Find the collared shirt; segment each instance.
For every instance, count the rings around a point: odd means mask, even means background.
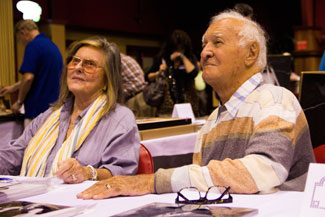
[[[125,95],[126,99],[128,99],[133,96],[135,96],[135,95],[143,90],[147,83],[145,82],[144,73],[142,69],[139,65],[132,57],[125,55],[121,52],[121,67],[122,73],[123,87],[123,91]]]
[[[256,73],[258,74],[255,74],[251,77],[245,82],[244,82],[242,86],[238,88],[238,89],[233,95],[228,102],[225,103],[225,106],[232,117],[235,118],[236,114],[237,113],[240,106],[246,99],[256,88],[259,84],[260,85],[263,80],[261,73]]]
[[[84,141],[82,145],[77,151],[73,153],[72,158],[76,158],[82,166],[91,165],[96,168],[106,168],[114,175],[128,175],[137,173],[140,144],[140,140],[137,126],[132,111],[125,107],[118,104],[115,109],[104,116],[97,123]],[[17,140],[12,141],[9,147],[0,148],[0,174],[18,175],[19,173],[25,149],[31,139],[54,110],[50,108],[32,121]],[[73,99],[71,97],[63,106],[60,116],[59,133],[56,143],[53,148],[48,157],[45,173],[47,175],[50,173],[51,167],[56,154],[64,142],[70,121],[73,103]],[[80,121],[90,107],[89,105],[76,119],[76,124]]]

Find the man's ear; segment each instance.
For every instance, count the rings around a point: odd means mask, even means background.
[[[20,30],[19,30],[18,34],[22,36],[25,36],[26,34],[26,30],[22,29]]]
[[[256,61],[259,55],[259,46],[257,42],[253,42],[249,47],[248,54],[245,60],[245,65],[248,66],[252,66]]]

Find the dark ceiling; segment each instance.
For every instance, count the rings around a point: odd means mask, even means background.
[[[237,3],[247,3],[254,8],[255,18],[266,30],[270,37],[269,46],[270,53],[279,53],[293,50],[293,26],[297,26],[301,25],[301,17],[300,0],[244,0],[240,1],[236,0],[216,0],[212,1],[202,0],[199,1],[179,0],[80,0],[33,0],[40,4],[43,8],[43,12],[41,22],[65,23],[67,29],[74,28],[86,31],[102,31],[111,34],[128,35],[133,37],[152,38],[164,40],[172,29],[178,28],[182,29],[189,33],[193,41],[194,48],[199,52],[201,45],[201,37],[207,27],[210,17],[219,12],[225,9],[231,8]],[[14,9],[14,17],[16,21],[22,18],[21,12]],[[18,0],[13,0],[14,5]]]

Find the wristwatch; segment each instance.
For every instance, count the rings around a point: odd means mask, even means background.
[[[18,98],[17,103],[20,107],[21,106],[23,105],[23,101],[22,103]]]

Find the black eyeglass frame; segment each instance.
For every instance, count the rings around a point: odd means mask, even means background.
[[[221,186],[210,186],[206,192],[204,197],[202,197],[200,191],[195,187],[187,187],[183,188],[177,192],[177,196],[175,200],[175,203],[180,204],[213,204],[232,203],[233,201],[233,199],[229,192],[230,188],[230,186],[226,187],[225,191],[216,199],[215,200],[211,200],[207,199],[207,196],[211,188],[218,187],[223,187]],[[200,198],[201,199],[195,200],[190,200],[184,196],[181,192],[182,190],[187,189],[191,189],[191,188],[197,190],[199,194]],[[228,197],[229,198],[223,199],[223,198],[227,193]],[[184,199],[184,201],[180,201],[179,199],[180,197]]]

